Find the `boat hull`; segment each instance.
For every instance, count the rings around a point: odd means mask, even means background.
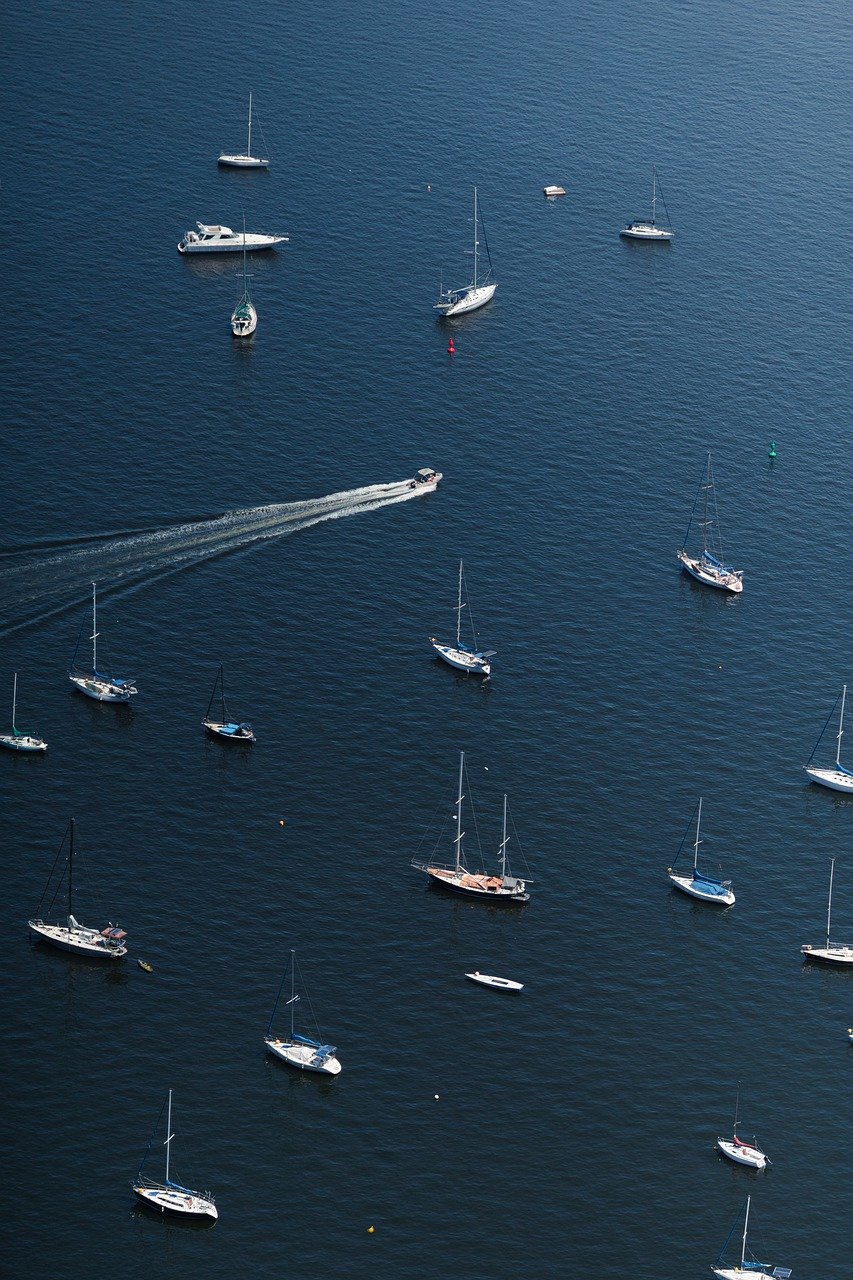
[[[197,1219],[208,1218],[214,1220],[218,1220],[218,1212],[214,1203],[205,1197],[197,1194],[168,1187],[149,1187],[141,1185],[134,1185],[133,1190],[138,1199],[148,1208],[163,1214],[167,1213],[175,1217]]]
[[[713,1275],[719,1278],[717,1280],[774,1280],[767,1272],[763,1271],[749,1270],[738,1267],[732,1268],[712,1268]]]
[[[288,1065],[300,1070],[323,1075],[337,1076],[343,1068],[335,1056],[327,1057],[318,1061],[312,1047],[265,1036],[265,1044],[270,1053]]]
[[[237,252],[254,252],[272,249],[288,241],[289,236],[270,236],[259,234],[247,234],[244,241],[242,234],[231,237],[206,241],[198,240],[194,241],[183,239],[177,246],[179,254],[195,254]]]
[[[835,947],[813,947],[807,944],[800,948],[805,960],[842,967],[853,967],[853,947],[849,946]]]
[[[27,926],[34,937],[59,949],[75,954],[98,959],[111,960],[119,959],[127,954],[127,947],[122,944],[107,946],[106,942],[96,930],[48,924],[39,920],[30,920]]]
[[[449,304],[440,303],[436,307],[447,317],[455,317],[481,308],[491,301],[497,288],[497,283],[487,285],[469,289],[467,293],[456,302]]]
[[[451,870],[426,867],[430,884],[444,890],[481,901],[485,900],[503,905],[518,905],[528,902],[530,895],[525,890],[505,889],[500,887],[500,877],[475,876],[465,872],[457,873]],[[489,887],[489,882],[498,882],[494,887]]]
[[[853,776],[837,769],[805,766],[805,770],[811,781],[827,788],[851,795],[853,795]]]
[[[673,886],[687,895],[711,905],[728,907],[733,905],[735,901],[735,896],[731,889],[724,889],[721,893],[704,886],[704,882],[695,880],[690,876],[683,876],[670,870],[668,877]]]
[[[138,692],[134,686],[120,689],[106,681],[85,677],[77,677],[71,676],[71,682],[77,690],[89,698],[102,702],[128,702]]]
[[[218,158],[218,164],[223,167],[256,169],[267,168],[271,162],[267,159],[245,155],[237,155],[221,154]]]
[[[716,1145],[719,1151],[735,1163],[756,1169],[765,1169],[767,1161],[764,1153],[752,1146],[736,1144],[732,1141],[718,1137]]]
[[[0,747],[17,752],[30,753],[44,753],[47,749],[47,742],[29,735],[17,737],[13,735],[0,735]]]
[[[471,981],[488,987],[494,989],[512,992],[519,992],[523,990],[523,984],[491,975],[486,975],[475,972],[464,975]]]
[[[720,575],[713,574],[697,560],[688,556],[684,551],[678,551],[677,557],[682,566],[689,575],[704,585],[736,594],[742,593],[743,588],[742,579],[735,573]]]
[[[623,228],[620,232],[620,237],[628,239],[650,241],[671,241],[674,235],[671,231],[648,224],[639,224]]]
[[[258,322],[257,311],[251,303],[239,314],[236,310],[231,316],[231,328],[233,336],[238,339],[250,337],[256,330]]]
[[[223,741],[242,743],[251,743],[255,742],[255,734],[250,730],[246,733],[232,732],[226,732],[232,726],[217,722],[204,721],[203,726],[211,735]]]
[[[435,651],[447,664],[456,669],[464,671],[470,674],[480,675],[488,677],[491,673],[491,667],[489,661],[474,654],[470,654],[451,645],[445,645],[430,636],[430,643]]]

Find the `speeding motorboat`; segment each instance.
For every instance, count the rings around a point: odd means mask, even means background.
[[[510,980],[491,975],[482,974],[478,971],[465,974],[466,978],[476,983],[497,989],[519,992],[523,989],[523,984]]]
[[[197,222],[198,231],[188,230],[177,246],[179,253],[190,254],[221,252],[250,252],[271,249],[282,243],[290,241],[288,235],[268,235],[260,233],[235,232],[229,227],[217,224],[209,225]]]
[[[434,489],[443,477],[441,473],[436,471],[431,468],[421,468],[411,480],[409,485],[412,489],[428,487]]]

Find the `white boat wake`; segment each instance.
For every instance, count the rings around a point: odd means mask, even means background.
[[[69,608],[84,598],[93,580],[109,591],[117,585],[148,581],[263,540],[282,537],[326,521],[362,513],[408,500],[430,490],[407,481],[367,486],[304,501],[275,504],[231,511],[218,517],[104,539],[100,537],[0,551],[0,635],[5,636]]]

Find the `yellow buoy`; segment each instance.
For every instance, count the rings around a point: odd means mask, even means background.
[[[368,1233],[374,1233],[374,1228],[371,1224],[368,1229]]]

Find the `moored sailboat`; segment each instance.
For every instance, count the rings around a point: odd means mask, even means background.
[[[692,869],[688,871],[676,871],[675,866],[687,840],[687,831],[683,837],[672,866],[667,869],[667,874],[673,886],[688,895],[714,905],[730,906],[734,904],[735,897],[730,880],[723,881],[700,872],[698,868],[698,850],[700,843],[700,830],[702,806],[702,798],[700,798],[696,812],[696,833],[693,846],[694,856]]]
[[[751,1198],[749,1195],[746,1201],[740,1263],[733,1266],[727,1265],[724,1260],[725,1251],[737,1226],[740,1214],[732,1227],[711,1270],[718,1280],[789,1280],[792,1273],[789,1268],[775,1267],[771,1270],[772,1264],[759,1261],[751,1253],[748,1258],[747,1235]]]
[[[224,687],[224,664],[220,664],[213,688],[205,717],[202,723],[204,728],[213,735],[228,741],[252,742],[256,740],[251,726],[247,723],[237,723],[229,719],[226,706]],[[215,698],[219,688],[221,699],[221,710],[220,719],[215,719],[211,714]]]
[[[163,1144],[166,1150],[165,1163],[165,1179],[161,1182],[143,1177],[143,1170],[163,1114],[162,1108],[147,1148],[141,1162],[132,1189],[137,1198],[148,1208],[184,1219],[208,1218],[218,1220],[218,1212],[210,1192],[199,1193],[171,1180],[170,1175],[171,1144],[174,1137],[171,1127],[172,1103],[172,1089],[168,1093],[166,1138]]]
[[[805,943],[800,949],[805,959],[830,964],[845,966],[853,966],[853,946],[846,946],[831,945],[831,914],[835,858],[830,859],[830,873],[825,946],[821,947],[815,947]]]
[[[0,746],[10,750],[28,753],[38,753],[47,751],[47,742],[38,737],[16,727],[17,678],[17,671],[13,679],[12,720],[11,734],[0,734]]]
[[[659,226],[656,221],[656,211],[658,182],[655,167],[653,170],[652,216],[650,221],[630,221],[619,233],[624,238],[651,241],[670,241],[674,233],[670,228]],[[666,212],[666,206],[661,192],[661,199]]]
[[[336,1056],[337,1048],[295,1032],[295,1007],[301,998],[295,989],[296,953],[291,948],[291,961],[283,976],[270,1018],[264,1041],[267,1048],[272,1054],[292,1067],[314,1073],[335,1076],[343,1069]],[[273,1034],[272,1028],[288,972],[291,977],[291,997],[286,1003],[291,1012],[289,1038],[282,1038]]]
[[[93,581],[92,586],[92,665],[91,673],[79,674],[74,672],[77,649],[72,660],[69,677],[75,688],[88,697],[103,702],[128,702],[138,691],[132,678],[104,674],[98,670],[97,653],[97,641],[99,634],[97,627],[97,614],[96,585]]]
[[[479,209],[477,187],[474,191],[473,277],[468,285],[455,289],[441,290],[435,309],[447,317],[454,317],[480,308],[488,303],[493,297],[498,283],[492,279],[492,267],[488,244],[483,226],[484,245],[488,262],[488,269],[485,275],[478,275],[479,253],[479,242],[478,227],[483,224]]]
[[[460,752],[458,793],[455,806],[456,836],[454,841],[455,859],[454,864],[445,864],[414,858],[411,863],[412,867],[428,874],[430,884],[469,897],[497,902],[502,905],[526,904],[530,897],[525,880],[512,876],[507,855],[509,840],[507,833],[507,796],[503,800],[502,838],[499,848],[499,875],[469,872],[464,863],[462,819],[463,783],[465,774],[464,752]]]
[[[54,862],[34,918],[28,921],[29,930],[36,939],[73,953],[99,959],[120,959],[127,953],[126,932],[111,923],[99,930],[84,926],[73,916],[73,884],[75,821],[72,817]],[[50,910],[62,886],[62,882],[67,872],[67,916],[64,924],[52,924],[43,920],[40,913],[54,879],[54,873],[68,838],[68,854],[65,867],[57,880],[48,909]]]
[[[234,154],[222,153],[218,158],[218,164],[223,167],[244,168],[267,168],[270,162],[268,158],[256,157],[251,154],[253,107],[253,100],[251,92],[249,96],[248,119],[248,132],[246,154]]]
[[[710,451],[707,456],[706,472],[699,485],[682,547],[677,553],[677,557],[685,570],[693,577],[705,585],[737,594],[743,591],[743,571],[735,569],[724,562],[718,530],[719,523]],[[703,494],[702,517],[700,522],[702,546],[701,551],[692,555],[686,550],[700,494]]]
[[[496,649],[480,650],[477,646],[474,624],[466,589],[466,598],[463,605],[463,562],[460,558],[458,581],[458,590],[456,640],[455,645],[440,641],[434,637],[429,637],[430,643],[437,654],[452,667],[473,674],[489,677],[491,673],[491,667],[489,659],[496,655]],[[473,644],[469,645],[461,640],[461,625],[462,613],[467,608]]]
[[[734,1118],[732,1139],[718,1137],[716,1143],[717,1149],[729,1159],[735,1163],[759,1170],[763,1170],[769,1162],[754,1137],[751,1142],[746,1141],[739,1137],[737,1132],[739,1124],[739,1092],[738,1090]]]
[[[841,743],[843,731],[847,687],[845,683],[840,696],[841,704],[837,737],[837,749],[834,767],[813,766],[812,762],[819,748],[822,738],[838,704],[838,699],[833,707],[809,759],[804,768],[807,774],[812,781],[828,788],[853,795],[853,773],[841,765]]]
[[[243,223],[244,248],[243,253],[243,293],[232,313],[230,322],[232,333],[236,338],[245,338],[250,336],[256,331],[258,320],[257,311],[252,300],[249,288],[246,260],[245,237],[245,217]]]

